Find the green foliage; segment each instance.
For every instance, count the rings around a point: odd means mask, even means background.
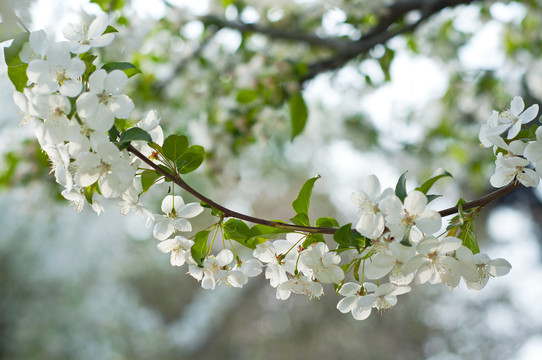
[[[203,267],[203,261],[207,255],[208,249],[208,244],[207,246],[209,232],[211,231],[206,230],[196,233],[194,240],[194,244],[191,248],[191,253],[192,257],[199,267]]]
[[[141,183],[143,191],[143,192],[147,192],[150,188],[153,184],[154,185],[160,178],[164,176],[158,172],[154,170],[145,170],[141,175]]]
[[[188,147],[188,140],[186,136],[182,135],[169,135],[164,141],[162,147],[162,151],[165,157],[173,162],[175,166],[179,166],[181,159],[181,157]]]
[[[203,147],[198,145],[192,145],[182,154],[179,160],[178,167],[178,171],[182,174],[186,174],[191,172],[197,169],[203,162],[205,158],[205,151]]]
[[[427,193],[436,182],[441,179],[447,177],[453,177],[454,176],[447,171],[445,169],[441,174],[433,176],[427,180],[421,185],[415,189],[425,194],[428,200],[428,203],[439,197],[441,197],[441,195],[435,195],[433,194],[427,195]]]
[[[118,31],[117,29],[110,25],[109,24],[103,34],[113,33],[117,33]]]
[[[87,53],[80,54],[79,57],[85,64],[85,72],[83,73],[82,80],[83,82],[87,82],[91,74],[96,70],[96,66],[93,64],[97,57],[97,56],[90,53],[91,52],[85,52]]]
[[[99,5],[104,12],[111,12],[117,10],[121,10],[124,6],[126,1],[122,0],[91,0],[91,3],[95,3]]]
[[[13,40],[12,44],[8,47],[4,49],[4,57],[8,68],[7,70],[9,78],[14,85],[17,91],[22,92],[28,81],[28,78],[26,74],[26,70],[28,66],[28,64],[22,62],[19,56],[19,54],[23,47],[26,42],[27,44],[29,37],[29,33],[24,32],[17,35]]]
[[[403,202],[407,195],[406,184],[406,179],[407,171],[405,171],[400,177],[396,185],[395,190],[395,195]]]
[[[103,64],[102,69],[107,71],[109,73],[115,70],[120,70],[124,72],[127,76],[129,78],[141,72],[136,66],[128,62],[109,62],[111,63]]]
[[[314,243],[321,242],[325,243],[325,240],[322,234],[311,234],[309,235],[308,235],[304,242],[303,241],[302,247],[306,249],[307,248],[312,244]]]
[[[339,224],[337,220],[333,218],[329,217],[321,217],[316,220],[315,225],[318,227],[339,227]]]
[[[475,233],[475,219],[481,208],[478,207],[473,209],[463,210],[462,206],[466,200],[460,199],[457,205],[458,207],[458,214],[452,218],[447,228],[447,236],[454,236],[462,240],[464,246],[470,249],[475,254],[479,253],[480,251],[479,245]]]
[[[236,101],[242,104],[246,104],[252,102],[258,98],[259,97],[259,93],[255,90],[251,89],[241,89],[238,93],[236,99]]]
[[[127,130],[120,135],[119,144],[119,148],[121,149],[125,148],[129,145],[131,141],[146,141],[147,143],[151,143],[152,139],[149,133],[142,129],[138,127],[134,127]]]
[[[288,103],[290,111],[291,123],[292,135],[291,139],[293,140],[297,136],[304,130],[307,121],[308,115],[308,111],[304,100],[300,91],[290,96]]]
[[[224,223],[223,228],[226,239],[230,239],[235,240],[240,242],[244,242],[249,236],[250,229],[244,221],[236,219],[230,219]]]
[[[310,204],[310,200],[315,181],[319,179],[322,176],[318,175],[310,179],[305,182],[300,191],[297,198],[293,201],[292,206],[296,214],[308,214]]]
[[[333,237],[335,241],[339,246],[338,247],[339,249],[350,248],[355,247],[359,252],[368,245],[368,240],[364,237],[358,233],[352,231],[352,224],[350,223],[339,228],[335,233]]]

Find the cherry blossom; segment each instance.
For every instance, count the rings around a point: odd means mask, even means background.
[[[29,36],[29,42],[25,43],[19,55],[20,60],[25,63],[29,63],[33,60],[41,60],[45,58],[49,44],[46,34],[44,30],[40,30],[31,32]]]
[[[104,132],[109,130],[113,126],[115,117],[123,119],[128,118],[134,107],[132,100],[126,95],[122,93],[127,83],[128,79],[125,73],[119,70],[112,71],[108,74],[105,70],[100,69],[90,75],[89,80],[89,91],[82,94],[78,97],[76,103],[78,114],[86,123],[90,129]]]
[[[72,58],[66,46],[62,44],[56,43],[49,46],[45,60],[39,59],[31,61],[28,66],[27,70],[28,80],[36,84],[35,91],[44,94],[51,94],[57,91],[64,96],[75,97],[81,92],[82,88],[81,76],[85,70],[85,64],[77,57]]]
[[[202,288],[211,290],[215,288],[217,283],[226,279],[228,275],[227,266],[233,261],[234,257],[233,253],[227,249],[222,249],[216,256],[212,255],[207,256],[203,263],[203,269],[194,264],[189,264],[189,274],[199,281],[200,279]]]
[[[505,124],[510,124],[508,132],[507,139],[512,139],[517,136],[517,135],[521,129],[521,125],[527,123],[531,121],[537,116],[539,108],[537,104],[531,106],[524,111],[525,105],[523,100],[519,95],[513,98],[510,104],[510,109],[500,113],[499,118],[500,121]]]
[[[376,284],[368,283],[363,283],[363,289],[359,283],[347,282],[339,289],[339,294],[345,296],[337,305],[337,308],[340,312],[345,313],[351,312],[355,320],[364,320],[370,316],[373,307],[376,302],[376,298],[374,294],[370,294],[370,292],[374,292],[377,288]]]
[[[313,276],[319,281],[323,283],[339,283],[344,277],[344,271],[337,265],[342,261],[338,254],[330,252],[326,244],[319,242],[310,245],[307,250],[303,251],[300,256],[302,261],[308,268],[312,270]]]
[[[536,131],[536,141],[529,143],[524,150],[524,154],[526,158],[530,161],[534,163],[538,176],[542,179],[542,127],[539,127]]]
[[[362,235],[372,239],[374,239],[380,236],[384,230],[384,218],[378,206],[380,201],[387,196],[393,194],[393,190],[390,188],[386,189],[381,193],[380,183],[377,177],[373,175],[369,175],[366,180],[364,191],[360,190],[352,193],[351,198],[352,202],[358,207],[361,217],[356,226],[356,230]]]
[[[313,281],[300,273],[299,273],[287,281],[282,283],[277,287],[276,296],[277,299],[285,300],[288,299],[291,293],[303,294],[309,296],[310,298],[315,297],[319,297],[323,295],[323,287],[319,282]]]
[[[495,173],[491,176],[490,181],[491,185],[495,187],[502,187],[517,179],[525,186],[530,187],[538,186],[539,178],[534,170],[526,167],[531,163],[529,161],[521,157],[513,156],[504,156],[500,153],[499,153],[496,160],[496,166]]]
[[[166,253],[170,253],[170,261],[171,265],[176,266],[182,266],[186,261],[187,252],[189,252],[194,242],[182,236],[176,236],[176,237],[162,241],[156,246],[161,252]]]
[[[64,35],[70,42],[70,49],[72,53],[80,54],[88,51],[92,47],[103,47],[109,45],[114,39],[114,34],[110,33],[104,34],[107,28],[109,20],[107,15],[97,16],[88,27],[80,24],[68,24],[63,30]]]
[[[432,234],[440,229],[441,225],[441,217],[435,210],[426,210],[427,198],[422,192],[415,190],[408,193],[404,201],[404,206],[396,195],[390,195],[381,201],[380,207],[385,215],[385,219],[393,237],[398,239],[402,239],[412,226],[416,225],[419,230],[426,234]]]
[[[195,202],[193,203],[185,204],[183,198],[180,196],[167,195],[163,200],[161,206],[161,211],[167,215],[154,215],[155,219],[155,226],[153,232],[154,237],[159,240],[165,240],[176,231],[187,232],[192,230],[191,223],[186,219],[192,218],[200,214],[203,210],[200,204]]]

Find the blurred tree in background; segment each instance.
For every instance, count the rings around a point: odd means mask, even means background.
[[[478,131],[493,109],[506,109],[512,96],[521,94],[528,104],[542,102],[542,10],[538,1],[402,0],[314,0],[280,1],[257,0],[161,1],[98,0],[89,2],[5,1],[1,4],[0,40],[9,39],[17,25],[12,9],[30,30],[44,26],[54,35],[76,15],[86,21],[103,10],[120,31],[113,45],[100,51],[101,60],[131,61],[143,72],[130,80],[130,96],[136,105],[134,119],[150,109],[158,109],[164,129],[188,135],[190,142],[206,146],[206,165],[186,178],[197,190],[234,209],[269,219],[291,217],[290,203],[303,181],[318,172],[323,178],[315,189],[312,212],[350,222],[357,215],[349,199],[368,174],[377,174],[388,187],[407,169],[411,189],[439,167],[452,172],[456,181],[439,184],[444,197],[433,202],[433,209],[451,207],[459,196],[469,200],[491,191],[489,180],[494,168],[493,154],[479,147]],[[513,265],[511,275],[494,281],[482,294],[457,288],[451,295],[447,288],[418,288],[390,311],[359,322],[334,310],[339,297],[329,290],[320,300],[296,296],[282,303],[261,277],[242,289],[220,288],[210,293],[168,263],[140,219],[119,215],[112,203],[99,218],[92,212],[78,215],[61,199],[45,157],[26,129],[20,127],[4,65],[2,69],[0,132],[1,235],[0,240],[0,358],[11,359],[329,359],[526,359],[542,350],[542,325],[540,248],[542,211],[540,189],[522,188],[482,211],[477,230],[482,246],[495,257],[506,256]],[[156,193],[154,207],[159,209],[160,194]],[[206,226],[204,218],[194,225]]]

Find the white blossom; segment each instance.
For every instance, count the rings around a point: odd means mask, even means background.
[[[191,223],[186,219],[192,218],[200,214],[203,210],[200,204],[195,202],[193,203],[185,204],[183,198],[180,196],[167,195],[163,200],[161,206],[161,211],[167,215],[154,215],[155,220],[155,224],[153,232],[154,237],[159,240],[165,240],[176,231],[187,232],[192,230]]]
[[[542,127],[539,127],[536,131],[536,141],[529,143],[524,150],[524,154],[526,158],[530,161],[534,163],[538,176],[542,178]]]
[[[89,78],[89,91],[82,94],[77,98],[76,105],[79,116],[87,123],[88,127],[94,130],[103,132],[107,131],[113,126],[115,117],[123,119],[128,118],[134,107],[132,100],[126,95],[122,93],[127,83],[128,79],[125,73],[119,70],[113,70],[108,74],[105,70],[101,69],[91,74]]]
[[[285,300],[288,299],[291,293],[304,294],[310,297],[320,297],[323,293],[323,287],[319,282],[313,281],[300,273],[299,273],[293,277],[285,282],[282,283],[277,287],[276,296],[277,299]]]
[[[496,166],[495,173],[491,176],[490,181],[491,185],[495,187],[502,187],[507,185],[516,179],[521,182],[524,186],[533,187],[537,185],[539,181],[539,177],[534,170],[526,167],[531,163],[529,161],[521,157],[513,156],[504,156],[500,153],[499,153],[496,160]]]
[[[75,97],[81,92],[82,86],[81,77],[85,70],[85,64],[77,57],[72,58],[68,50],[63,44],[56,43],[49,46],[45,60],[38,59],[30,62],[26,71],[29,81],[37,84],[34,88],[36,92],[43,94],[51,94],[57,91],[64,96]]]
[[[352,193],[351,198],[352,202],[358,207],[361,216],[356,226],[356,230],[362,235],[374,240],[381,235],[385,227],[383,214],[381,212],[378,206],[379,202],[384,198],[393,193],[391,188],[386,189],[381,194],[381,188],[380,183],[377,177],[373,175],[369,175],[366,180],[364,190],[360,190]]]
[[[201,286],[205,289],[213,290],[219,282],[225,280],[228,274],[227,266],[233,261],[234,257],[233,253],[227,249],[222,249],[216,256],[212,255],[207,256],[203,263],[203,269],[194,264],[189,264],[189,274],[198,280],[201,280]]]
[[[428,202],[427,197],[420,191],[415,190],[408,193],[404,201],[404,206],[398,197],[394,195],[388,196],[380,202],[380,207],[385,215],[386,223],[390,230],[393,237],[397,239],[402,240],[404,236],[411,227],[415,225],[421,231],[426,234],[432,234],[440,229],[441,225],[441,217],[439,213],[433,210],[426,210],[425,208]]]
[[[41,60],[45,58],[49,44],[46,33],[43,29],[38,31],[34,31],[30,33],[28,42],[24,44],[19,56],[22,62],[29,63],[33,60]]]
[[[71,51],[74,53],[79,54],[86,52],[92,47],[103,47],[108,45],[114,40],[114,33],[103,34],[107,28],[109,19],[107,15],[103,15],[96,18],[88,27],[80,24],[68,24],[63,30],[64,35],[70,42]]]
[[[182,266],[186,262],[186,258],[187,254],[190,250],[194,243],[194,241],[187,239],[182,236],[176,236],[176,237],[162,241],[156,246],[161,252],[166,253],[170,253],[170,261],[171,265],[176,266]]]
[[[508,132],[507,139],[512,139],[517,136],[517,135],[521,129],[521,125],[527,123],[531,121],[535,118],[538,113],[539,108],[537,104],[535,104],[524,110],[525,106],[523,99],[519,96],[513,98],[510,104],[510,109],[500,113],[499,118],[501,122],[510,126]]]
[[[326,244],[321,242],[310,244],[310,247],[301,253],[301,260],[308,268],[312,270],[313,276],[319,281],[323,283],[339,283],[344,277],[344,271],[336,264],[339,264],[341,260],[340,256],[334,252],[330,252]]]
[[[360,284],[348,282],[343,285],[339,291],[339,295],[346,296],[337,303],[337,308],[340,312],[345,313],[351,312],[355,320],[363,320],[369,317],[376,302],[376,297],[372,292],[377,289],[377,285],[370,283],[364,283],[363,290]]]

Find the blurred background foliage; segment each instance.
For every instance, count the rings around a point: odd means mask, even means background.
[[[494,168],[492,152],[479,148],[478,131],[493,109],[504,110],[513,96],[521,94],[528,104],[542,102],[542,60],[541,5],[539,1],[381,0],[217,0],[197,1],[168,0],[24,1],[7,0],[1,3],[0,41],[19,31],[9,11],[13,10],[32,31],[43,27],[59,40],[64,22],[89,21],[97,14],[107,11],[119,32],[113,45],[99,51],[100,61],[131,61],[143,72],[130,80],[130,95],[136,104],[135,122],[149,109],[158,109],[166,133],[182,133],[207,150],[207,163],[185,179],[198,190],[233,209],[269,219],[287,219],[293,215],[289,205],[303,182],[317,172],[323,176],[315,188],[311,216],[333,216],[343,223],[354,222],[357,215],[349,199],[350,193],[359,188],[367,175],[376,174],[389,187],[408,169],[411,189],[440,167],[452,172],[455,181],[443,181],[437,189],[446,196],[433,202],[435,210],[451,206],[461,197],[471,199],[491,191],[488,180]],[[60,198],[46,159],[26,128],[18,128],[19,117],[11,99],[12,89],[2,64],[0,93],[0,183],[1,225],[0,248],[0,359],[329,359],[537,359],[542,352],[541,221],[541,189],[521,189],[483,211],[476,225],[482,251],[511,260],[513,273],[490,283],[483,292],[422,287],[403,297],[395,309],[359,322],[334,310],[339,297],[328,287],[323,298],[310,300],[300,296],[279,302],[262,275],[243,289],[220,288],[211,293],[169,263],[167,257],[157,251],[149,231],[139,218],[119,216],[114,204],[106,204],[106,213],[98,218],[87,209],[79,215]],[[156,213],[168,186],[150,192],[148,199]],[[211,219],[203,217],[193,224],[195,229],[206,227]]]

